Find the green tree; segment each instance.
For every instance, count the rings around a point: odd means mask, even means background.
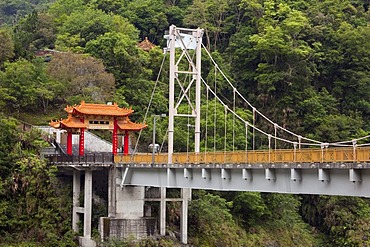
[[[1,39],[0,48],[0,70],[3,66],[4,62],[8,61],[8,59],[12,58],[14,55],[14,43],[11,32],[7,29],[0,29],[0,41]]]
[[[47,75],[53,78],[54,82],[59,83],[59,85],[63,85],[63,88],[58,88],[59,92],[58,95],[59,99],[68,104],[76,104],[83,100],[99,103],[104,103],[111,100],[111,98],[114,93],[114,85],[115,81],[113,75],[109,73],[107,73],[105,68],[101,61],[97,59],[87,55],[60,52],[53,55],[52,60],[47,65]]]
[[[340,246],[350,246],[369,245],[369,217],[370,207],[369,200],[364,198],[352,197],[328,196],[321,196],[307,195],[303,197],[301,210],[303,218],[312,225],[326,233],[333,245]]]
[[[72,234],[70,228],[70,207],[66,206],[71,204],[68,194],[58,182],[55,176],[56,167],[47,165],[46,161],[39,157],[40,149],[46,145],[38,131],[34,130],[27,132],[22,132],[17,126],[19,123],[13,119],[0,115],[0,123],[2,131],[0,137],[2,143],[0,146],[0,200],[1,210],[0,232],[1,234],[0,239],[1,243],[18,244],[24,241],[30,243],[37,245],[50,246],[74,246],[72,239]]]
[[[6,102],[9,112],[13,110],[17,112],[24,111],[36,111],[40,105],[46,113],[47,102],[53,99],[57,90],[61,85],[53,83],[45,74],[44,64],[42,60],[35,60],[31,62],[21,59],[13,63],[5,63],[5,71],[0,73],[0,85],[4,88],[7,95],[9,96]]]
[[[228,1],[212,0],[194,0],[192,5],[188,8],[188,12],[185,18],[184,22],[192,26],[204,28],[206,38],[207,42],[206,44],[209,51],[212,46],[212,50],[216,50],[222,34],[225,18],[227,13],[229,9]]]
[[[230,212],[230,208],[232,207],[232,202],[228,202],[224,199],[218,196],[203,191],[199,191],[191,202],[189,208],[189,232],[192,236],[196,236],[197,238],[193,240],[192,244],[199,246],[242,246],[245,235],[244,231],[236,225]]]
[[[143,40],[147,36],[151,41],[156,42],[160,42],[163,38],[163,34],[164,30],[168,29],[169,23],[166,15],[165,6],[163,1],[149,0],[138,0],[134,1],[129,1],[123,10],[120,14],[128,19],[132,23],[141,31],[140,36]]]
[[[39,13],[34,11],[34,12],[19,21],[17,25],[14,28],[14,35],[15,51],[16,57],[20,57],[28,59],[33,57],[35,53],[39,50],[47,48],[53,48],[55,40],[55,29],[52,17],[46,13]]]
[[[125,79],[137,77],[142,72],[143,66],[141,60],[140,50],[136,46],[136,42],[127,35],[122,33],[113,32],[109,32],[99,37],[95,40],[89,42],[86,47],[86,51],[96,57],[102,59],[105,63],[109,71],[114,74],[117,80],[119,86]]]

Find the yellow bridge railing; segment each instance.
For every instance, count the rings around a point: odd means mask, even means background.
[[[251,163],[334,163],[357,162],[370,162],[370,147],[359,147],[355,149],[351,148],[298,149],[294,150],[293,149],[267,150],[244,151],[212,152],[202,152],[198,154],[194,153],[173,153],[173,163],[180,164],[228,164]],[[114,160],[115,163],[130,163],[149,164],[153,163],[152,153],[138,153],[134,155],[123,156],[122,154],[115,155]],[[154,162],[158,164],[167,164],[167,153],[159,153],[154,155]]]

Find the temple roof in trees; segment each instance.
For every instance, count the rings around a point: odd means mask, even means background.
[[[149,51],[155,47],[155,45],[149,41],[147,37],[145,37],[145,39],[141,42],[138,44],[138,47],[144,50],[145,51]]]
[[[72,106],[68,106],[64,109],[68,114],[77,115],[89,115],[110,116],[121,116],[119,117],[127,116],[133,113],[135,111],[134,110],[126,108],[120,108],[115,102],[113,105],[101,104],[92,104],[86,103],[83,101],[78,105]]]

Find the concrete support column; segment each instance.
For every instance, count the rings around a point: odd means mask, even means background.
[[[108,217],[116,217],[116,170],[115,166],[113,166],[109,169],[108,180]]]
[[[74,232],[78,232],[79,215],[78,214],[78,207],[80,207],[79,203],[80,191],[80,172],[75,170],[73,173],[73,202],[72,228]]]
[[[187,244],[187,240],[188,224],[188,203],[190,199],[191,201],[191,189],[187,188],[183,188],[181,189],[182,199],[182,207],[180,221],[180,231],[181,241],[183,244]]]
[[[165,187],[161,187],[160,190],[160,235],[165,236],[166,232],[166,196],[166,189]]]
[[[91,226],[92,206],[92,170],[90,169],[86,169],[85,174],[85,179],[84,198],[84,237],[87,238],[91,238]]]

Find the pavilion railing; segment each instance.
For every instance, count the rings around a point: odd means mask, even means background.
[[[58,165],[59,164],[88,164],[86,165],[93,164],[97,164],[95,165],[104,164],[113,164],[114,160],[114,155],[111,153],[86,153],[88,154],[80,155],[68,155],[64,154],[48,155],[44,156],[49,160],[49,163]]]

